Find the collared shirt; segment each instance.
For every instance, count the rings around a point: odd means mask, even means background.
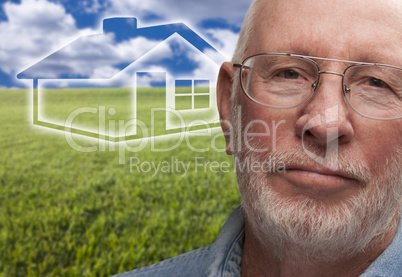
[[[244,214],[239,206],[230,216],[224,225],[217,239],[212,245],[183,254],[156,264],[117,275],[114,277],[149,277],[153,276],[174,277],[194,276],[199,277],[207,276],[212,277],[237,277],[241,276],[241,261],[244,232]],[[385,250],[366,270],[360,277],[402,277],[402,223],[400,218],[398,228],[392,242]]]

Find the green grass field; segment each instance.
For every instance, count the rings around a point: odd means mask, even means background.
[[[135,100],[131,89],[127,88],[108,88],[98,89],[94,88],[78,89],[42,89],[39,94],[39,125],[64,130],[64,127],[69,118],[74,120],[68,126],[77,130],[83,130],[91,132],[90,136],[95,138],[99,136],[99,129],[100,115],[103,118],[105,130],[100,133],[122,138],[122,130],[125,137],[129,135],[130,139],[143,137],[143,129],[139,127],[135,135],[135,128],[130,122],[131,118],[136,118],[148,127],[153,126],[153,134],[157,136],[167,134],[165,123],[167,117],[178,129],[182,122],[187,126],[197,120],[206,120],[210,122],[218,120],[218,114],[215,107],[210,106],[210,95],[198,95],[194,92],[194,97],[181,94],[180,96],[173,95],[173,100],[177,113],[158,111],[154,112],[153,109],[165,109],[167,105],[165,88],[157,87],[149,87],[145,88],[137,88],[137,96]],[[197,88],[200,93],[209,92],[204,88]],[[176,93],[186,89],[191,91],[191,88],[180,87]],[[110,134],[109,122],[115,125]],[[120,126],[120,121],[127,124],[127,128]],[[83,108],[85,109],[76,114],[73,112]],[[194,101],[194,107],[197,111],[192,110],[192,101]],[[137,113],[135,113],[134,105],[138,107]],[[81,131],[73,131],[74,134]],[[171,131],[171,133],[177,133],[177,131]]]
[[[164,152],[152,152],[150,144],[140,152],[135,153],[125,152],[125,164],[119,164],[119,151],[99,151],[84,153],[72,149],[67,143],[63,132],[32,126],[31,92],[23,90],[0,90],[0,151],[0,276],[108,276],[151,264],[212,243],[216,238],[224,222],[232,211],[240,202],[231,157],[211,149],[210,137],[194,137],[189,140],[193,147],[210,149],[201,153],[194,153],[185,142],[175,149]],[[176,159],[190,164],[190,170],[184,175],[173,169],[152,176],[153,172],[130,170],[129,158],[142,162],[155,163]],[[63,116],[63,111],[70,109],[71,101],[60,96],[55,98],[58,104],[46,106],[46,113]],[[196,167],[195,160],[196,156],[205,163],[216,161],[222,164],[231,163],[230,172],[213,172],[206,167]],[[156,147],[165,148],[175,144],[173,139],[167,140],[157,139]],[[90,94],[84,92],[77,100],[90,105]],[[81,143],[95,144],[94,140],[87,140],[75,137]],[[224,149],[223,136],[218,139],[219,148]],[[107,102],[110,95],[106,92],[102,95]]]

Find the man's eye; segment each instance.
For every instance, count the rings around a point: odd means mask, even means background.
[[[388,88],[389,86],[383,81],[379,79],[374,78],[370,78],[369,81],[369,85],[372,86],[379,88]]]
[[[283,71],[279,73],[279,77],[281,77],[287,79],[298,79],[299,77],[299,73],[293,70],[283,70]]]

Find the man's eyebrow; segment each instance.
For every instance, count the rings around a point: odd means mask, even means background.
[[[350,53],[350,57],[355,59],[357,62],[361,62],[381,64],[394,65],[392,66],[402,67],[402,51],[401,53],[399,49],[392,48],[392,47],[388,49],[381,48],[377,49],[372,49],[368,52],[363,50],[361,50],[356,53]],[[398,53],[399,50],[399,55]]]
[[[320,49],[313,45],[309,44],[305,44],[301,45],[298,43],[294,44],[296,43],[291,42],[282,49],[282,50],[286,52],[283,53],[295,54],[307,56],[316,56],[316,54],[320,52]]]
[[[295,44],[291,42],[280,47],[275,49],[266,49],[265,53],[281,53],[294,54],[313,57],[317,57],[337,59],[354,62],[382,64],[395,66],[402,67],[402,54],[397,53],[401,51],[397,47],[391,46],[385,49],[379,46],[378,49],[363,49],[359,48],[354,51],[349,52],[346,57],[326,56],[316,54],[321,52],[313,45],[303,44],[305,45]]]
[[[371,54],[363,53],[359,53],[355,55],[351,54],[350,56],[349,54],[347,58],[331,57],[332,56],[326,57],[321,57],[323,58],[338,59],[352,62],[365,63],[382,64],[395,66],[400,67],[402,67],[402,59],[399,60],[395,58],[395,55],[392,56],[386,55],[383,53],[377,54],[379,53],[369,53]],[[320,56],[314,55],[312,51],[301,51],[289,50],[291,51],[286,51],[282,53],[304,55],[302,56],[318,57]]]
[[[402,60],[398,61],[394,58],[390,58],[383,56],[384,57],[378,56],[367,56],[361,55],[357,61],[358,62],[366,63],[381,64],[390,65],[400,67],[402,67]]]

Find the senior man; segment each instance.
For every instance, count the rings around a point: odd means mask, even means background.
[[[311,0],[256,0],[252,4],[244,23],[232,63],[223,63],[218,82],[218,105],[228,153],[235,155],[239,188],[243,208],[235,210],[228,220],[214,244],[151,266],[129,272],[125,276],[402,276],[402,229],[400,219],[402,180],[402,5],[400,0],[315,1]],[[255,164],[266,164],[267,160],[282,162],[282,170],[269,170],[262,165],[258,171],[245,167],[251,161]]]

